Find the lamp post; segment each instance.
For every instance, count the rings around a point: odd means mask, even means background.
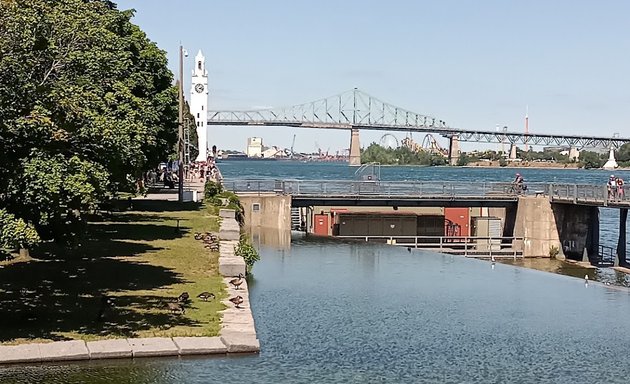
[[[183,96],[183,66],[184,48],[180,43],[179,56],[179,85],[178,89],[179,103],[178,130],[178,157],[179,155],[178,164],[178,201],[183,203],[183,191],[184,181],[183,162],[184,158],[183,131],[183,109],[184,105]]]

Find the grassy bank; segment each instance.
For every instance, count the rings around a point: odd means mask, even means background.
[[[196,232],[218,231],[217,217],[204,207],[163,201],[134,203],[134,211],[113,214],[88,225],[88,239],[78,250],[44,249],[32,251],[32,259],[0,264],[0,342],[7,343],[77,339],[89,340],[124,337],[183,336],[217,335],[220,328],[219,312],[224,307],[219,301],[225,296],[224,287],[218,272],[218,253],[209,251],[192,235]],[[184,291],[190,293],[191,301],[184,314],[172,314],[165,306]],[[215,293],[216,299],[205,302],[195,297],[203,291]],[[102,294],[112,299],[113,305],[102,305]]]

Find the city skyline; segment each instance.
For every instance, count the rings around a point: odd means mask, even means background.
[[[206,56],[209,75],[210,100],[209,109],[247,109],[300,104],[358,87],[383,100],[418,113],[430,115],[463,129],[493,129],[497,126],[508,126],[510,131],[524,131],[527,107],[530,133],[542,133],[628,136],[630,81],[624,75],[629,63],[628,29],[623,18],[630,6],[622,1],[607,1],[603,6],[586,1],[528,2],[415,2],[397,1],[386,3],[349,1],[338,4],[328,1],[311,4],[242,1],[238,3],[188,1],[185,8],[162,0],[149,3],[127,0],[118,2],[120,9],[136,8],[134,20],[168,55],[170,68],[177,75],[177,53],[180,40],[192,56],[201,48]],[[243,149],[249,136],[261,136],[274,145],[289,147],[296,133],[295,151],[316,152],[315,143],[332,151],[349,147],[350,132],[264,127],[210,127],[210,143],[226,149]],[[379,140],[384,133],[361,131],[362,147]],[[189,96],[191,57],[186,59],[185,94]],[[463,151],[478,147],[497,148],[493,145],[462,143]],[[163,14],[169,14],[168,22],[164,22]],[[405,135],[393,132],[400,140]]]

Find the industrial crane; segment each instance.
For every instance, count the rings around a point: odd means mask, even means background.
[[[294,156],[294,147],[296,136],[296,134],[294,134],[291,147],[290,150],[290,157],[293,158]]]

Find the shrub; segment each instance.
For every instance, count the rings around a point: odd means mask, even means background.
[[[221,183],[216,182],[209,180],[205,183],[204,190],[204,195],[205,199],[210,200],[218,195],[222,192],[223,192],[223,187]]]
[[[33,225],[26,223],[24,220],[17,218],[3,209],[0,209],[0,248],[16,249],[20,248],[27,249],[39,243],[40,239]]]
[[[250,242],[248,236],[244,234],[242,234],[235,252],[235,255],[243,257],[247,266],[247,271],[250,272],[255,262],[261,260],[257,250],[253,246]]]
[[[552,258],[556,258],[559,254],[559,249],[557,246],[553,245],[552,245],[549,250],[549,256]]]

